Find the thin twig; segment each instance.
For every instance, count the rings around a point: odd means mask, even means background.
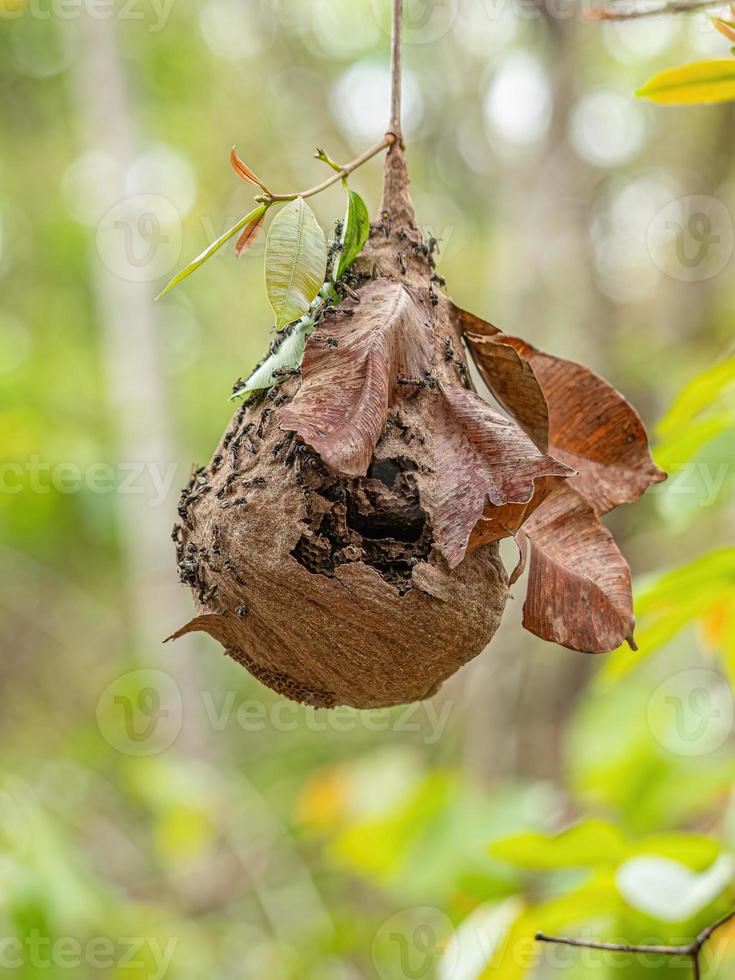
[[[298,197],[307,198],[315,195],[326,189],[348,175],[396,141],[396,136],[389,132],[377,143],[316,186],[303,191],[284,194],[272,194],[261,199],[268,202],[291,201]]]
[[[593,8],[585,12],[584,16],[588,19],[595,20],[606,20],[611,21],[637,19],[662,15],[694,12],[710,7],[726,6],[723,0],[673,0],[657,7],[636,9],[628,5],[621,4],[620,7],[609,7]]]
[[[393,10],[391,52],[391,100],[389,129],[380,141],[340,169],[336,169],[335,173],[320,183],[304,191],[281,194],[268,193],[256,199],[265,203],[283,202],[315,196],[347,176],[386,148],[397,142],[402,143],[401,116],[401,38],[403,11],[403,0],[393,0]],[[317,150],[316,156],[335,168],[334,164],[323,151]]]
[[[635,952],[656,954],[679,955],[691,955],[691,947],[674,945],[665,946],[659,945],[637,945],[601,942],[562,937],[554,937],[538,932],[535,937],[536,941],[578,947],[628,953]]]
[[[694,972],[694,980],[700,980],[701,969],[700,960],[700,955],[702,948],[715,931],[735,917],[735,908],[701,931],[691,943],[684,945],[642,945],[599,942],[565,937],[555,937],[539,932],[535,935],[536,941],[578,947],[618,952],[654,954],[676,956],[685,956],[691,958]]]
[[[391,45],[391,108],[389,129],[402,143],[401,110],[401,38],[403,11],[403,0],[393,0],[392,40]]]

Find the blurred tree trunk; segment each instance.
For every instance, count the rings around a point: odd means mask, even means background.
[[[101,353],[111,430],[116,447],[118,464],[143,464],[161,480],[174,471],[177,457],[172,442],[160,370],[153,288],[150,282],[134,282],[113,273],[93,250],[90,275],[101,329]],[[185,599],[175,580],[170,531],[181,474],[177,468],[167,498],[151,506],[152,487],[148,482],[146,492],[118,492],[116,497],[127,611],[127,641],[130,652],[145,664],[167,671],[179,685],[185,706],[183,735],[191,750],[198,742],[196,719],[202,718],[192,644],[174,654],[162,647],[163,638],[188,617]],[[125,73],[116,35],[118,19],[92,16],[85,8],[80,14],[81,42],[72,77],[80,122],[83,152],[101,152],[115,164],[110,169],[103,199],[121,202],[126,199],[125,176],[138,153],[135,120],[127,95]]]
[[[553,18],[540,3],[540,12],[552,50],[549,57],[553,112],[543,158],[506,172],[509,185],[502,192],[511,195],[513,214],[518,216],[523,254],[516,257],[524,269],[524,282],[515,300],[510,323],[530,325],[524,337],[552,349],[564,349],[564,339],[583,335],[582,325],[603,339],[612,322],[612,305],[595,284],[590,263],[579,264],[574,271],[574,300],[563,320],[558,316],[559,298],[553,295],[541,274],[542,266],[555,247],[554,235],[565,231],[569,241],[585,242],[588,238],[588,220],[597,180],[594,170],[575,156],[567,140],[569,116],[576,97],[573,41],[578,20]],[[467,671],[464,695],[469,703],[465,757],[468,768],[488,780],[518,777],[556,779],[561,775],[563,730],[576,700],[592,674],[593,658],[532,639],[521,627],[526,575],[513,588],[515,599],[509,601],[501,628],[489,648]],[[515,562],[514,546],[509,541],[506,552],[508,568]]]

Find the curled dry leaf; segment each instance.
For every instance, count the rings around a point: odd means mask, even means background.
[[[538,380],[529,361],[518,352],[510,339],[502,335],[483,337],[473,334],[465,334],[484,380],[501,406],[513,416],[524,431],[543,452],[549,448],[549,414],[547,403]]]
[[[452,568],[464,559],[470,537],[477,526],[473,547],[514,534],[528,515],[562,479],[573,474],[573,470],[539,450],[530,438],[515,424],[496,412],[476,394],[463,388],[441,384],[442,399],[437,401],[434,423],[435,455],[437,476],[436,503],[434,514],[435,537]]]
[[[352,313],[330,327],[329,337],[323,332],[313,333],[307,343],[303,366],[301,388],[289,406],[279,411],[281,429],[294,431],[317,451],[328,466],[347,475],[364,477],[372,460],[375,447],[384,429],[389,409],[394,400],[398,376],[421,377],[428,370],[432,349],[432,325],[424,301],[417,290],[398,282],[380,278],[365,285],[360,291],[359,302],[351,300],[342,305]]]
[[[582,365],[543,353],[521,339],[500,334],[488,337],[468,332],[466,339],[481,375],[501,403],[535,439],[538,445],[543,445],[543,426],[539,422],[537,391],[539,387],[548,407],[548,446],[551,453],[579,472],[570,483],[586,497],[599,515],[621,504],[635,502],[651,484],[666,479],[651,458],[646,432],[640,417],[621,394],[604,380]],[[507,353],[509,348],[515,350],[525,367],[523,374]]]
[[[525,522],[524,531],[532,545],[527,596],[524,606],[523,627],[543,638],[574,650],[591,653],[606,652],[617,648],[626,640],[634,647],[630,570],[610,533],[601,523],[583,496],[566,487],[561,493],[552,496]]]
[[[651,459],[645,428],[636,412],[619,392],[584,366],[543,353],[521,339],[502,334],[492,325],[455,307],[452,311],[464,334],[481,375],[498,401],[538,444],[577,471],[562,488],[540,485],[535,493],[549,498],[536,501],[521,519],[523,525],[517,537],[522,557],[513,579],[518,578],[525,562],[526,538],[531,544],[531,564],[523,626],[541,637],[584,652],[600,652],[614,649],[627,639],[632,645],[633,621],[629,568],[607,530],[598,518],[619,504],[635,502],[650,485],[666,478]],[[492,537],[493,527],[480,521],[470,541],[470,550]],[[546,403],[547,426],[539,392]]]

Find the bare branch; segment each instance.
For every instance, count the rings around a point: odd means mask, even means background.
[[[397,141],[397,137],[392,133],[387,133],[380,141],[316,186],[303,191],[284,194],[271,194],[255,200],[261,200],[266,203],[293,200],[299,197],[305,198],[313,196],[319,193],[348,175],[383,150]]]
[[[700,980],[701,972],[700,955],[702,948],[715,931],[735,917],[735,908],[701,931],[691,943],[684,945],[644,945],[598,942],[574,938],[549,936],[540,932],[536,933],[535,939],[540,942],[617,952],[653,954],[690,957],[692,961],[694,980]]]
[[[708,8],[726,6],[721,0],[671,0],[673,1],[656,7],[635,8],[631,4],[594,8],[586,11],[584,15],[587,19],[594,20],[612,21],[637,19],[662,15],[694,12]]]
[[[401,38],[403,7],[403,0],[393,0],[393,11],[391,57],[391,109],[389,129],[398,139],[402,144],[401,111]]]

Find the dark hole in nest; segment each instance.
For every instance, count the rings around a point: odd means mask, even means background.
[[[395,487],[397,480],[402,473],[415,471],[417,467],[416,462],[405,456],[391,458],[374,460],[369,469],[367,475],[369,479],[374,479],[379,481],[388,487]]]
[[[307,521],[308,529],[300,538],[291,554],[304,567],[313,574],[333,575],[338,565],[359,561],[371,566],[403,596],[412,587],[411,570],[420,561],[428,559],[432,546],[431,528],[420,502],[418,489],[411,471],[417,467],[409,458],[400,457],[374,462],[366,479],[345,481],[337,493],[333,484],[318,488],[316,492],[332,502],[331,510]]]

